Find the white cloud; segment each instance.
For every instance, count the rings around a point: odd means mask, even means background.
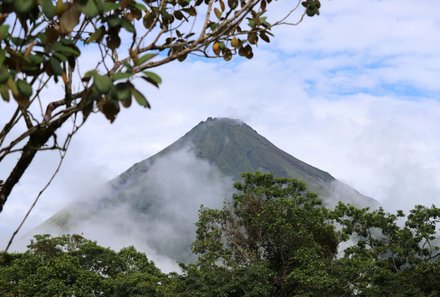
[[[109,246],[117,250],[125,246],[134,245],[140,250],[147,253],[150,258],[156,262],[158,266],[166,271],[179,270],[174,260],[185,261],[190,258],[190,244],[195,237],[195,224],[201,204],[208,207],[221,207],[226,199],[226,193],[231,193],[233,181],[230,177],[223,176],[217,168],[205,160],[198,159],[191,148],[191,143],[188,146],[157,159],[154,163],[142,164],[130,173],[131,180],[120,183],[116,179],[110,187],[96,188],[88,193],[84,193],[81,199],[69,205],[63,211],[70,220],[62,230],[51,224],[45,224],[25,236],[30,237],[32,233],[80,233],[104,246]],[[26,238],[14,244],[13,248],[20,247]],[[106,198],[110,196],[117,197],[108,204]]]

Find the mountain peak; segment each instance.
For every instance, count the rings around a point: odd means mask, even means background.
[[[243,171],[252,171],[272,172],[275,176],[286,177],[294,177],[308,182],[312,189],[320,192],[320,184],[330,182],[335,179],[329,174],[305,163],[297,159],[278,148],[252,128],[240,120],[227,118],[210,118],[201,122],[184,136],[165,150],[174,149],[179,149],[186,145],[191,146],[198,157],[206,159],[215,164],[224,173],[238,179]]]
[[[338,181],[328,173],[309,165],[281,150],[242,121],[228,118],[210,118],[201,122],[178,140],[157,154],[134,165],[109,183],[106,189],[82,202],[75,203],[49,219],[44,226],[52,228],[56,227],[65,232],[83,232],[83,228],[97,231],[95,233],[105,238],[118,238],[118,242],[122,242],[121,234],[127,235],[127,239],[144,242],[162,255],[181,261],[187,261],[190,253],[190,244],[194,234],[194,225],[200,205],[220,207],[226,198],[231,196],[233,181],[239,179],[242,172],[271,172],[274,176],[296,178],[307,183],[309,190],[319,194],[324,203],[331,206],[340,200],[362,207],[368,206],[377,207],[378,203],[374,200],[359,193],[348,186]]]
[[[253,129],[242,121],[238,119],[229,118],[225,117],[221,117],[217,118],[213,117],[209,117],[205,120],[207,121],[202,121],[192,129],[188,132],[191,133],[191,131],[196,130],[202,129],[204,131],[209,132],[213,132],[209,130],[216,129],[234,129],[243,126],[248,129],[253,130]]]
[[[117,178],[119,184],[124,183],[134,175],[140,175],[146,173],[152,164],[170,154],[184,150],[189,151],[198,158],[206,161],[218,168],[221,173],[235,180],[240,179],[242,172],[269,172],[278,177],[285,177],[294,178],[305,182],[310,190],[317,193],[330,205],[340,200],[347,201],[359,206],[378,206],[376,201],[359,193],[338,181],[328,173],[306,163],[281,150],[252,128],[241,120],[221,117],[219,118],[209,117],[204,121],[202,121],[178,140],[155,155],[136,164]]]
[[[217,117],[219,118],[212,117],[208,117],[206,121],[202,121],[201,123],[219,123],[236,125],[240,125],[244,124],[244,122],[238,119],[236,119],[225,117]]]

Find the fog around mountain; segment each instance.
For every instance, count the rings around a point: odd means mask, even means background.
[[[248,171],[260,171],[271,172],[277,176],[293,177],[305,181],[311,190],[318,193],[326,205],[331,206],[340,200],[364,207],[378,207],[378,202],[361,194],[337,180],[327,173],[305,163],[280,150],[250,127],[241,121],[229,119],[216,119],[208,118],[171,145],[155,155],[134,165],[129,169],[93,193],[86,195],[62,210],[36,229],[32,233],[49,233],[58,235],[64,233],[79,233],[90,239],[97,240],[99,244],[117,249],[131,245],[144,252],[164,271],[178,271],[177,262],[188,262],[192,260],[190,245],[195,237],[195,225],[201,205],[218,208],[231,197],[234,181],[238,179],[241,172]]]

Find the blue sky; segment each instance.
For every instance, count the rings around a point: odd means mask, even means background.
[[[189,59],[183,63],[172,63],[154,70],[164,78],[160,91],[144,85],[142,89],[152,104],[151,111],[135,106],[121,113],[114,124],[110,124],[99,114],[89,121],[73,142],[62,171],[41,201],[25,227],[28,230],[77,197],[86,195],[97,186],[172,143],[199,122],[209,117],[231,117],[243,120],[283,150],[304,161],[326,171],[365,194],[375,198],[389,208],[409,208],[416,203],[440,205],[440,1],[424,0],[422,10],[420,1],[398,0],[377,1],[323,0],[320,17],[306,18],[300,26],[275,28],[271,44],[261,44],[254,54],[254,60],[235,58],[228,64],[220,60]],[[14,192],[0,217],[0,245],[7,238],[30,203],[56,166],[54,155],[48,153],[40,156]],[[279,0],[270,14],[274,20],[283,14],[292,3]],[[87,53],[85,64],[93,62],[93,53]]]

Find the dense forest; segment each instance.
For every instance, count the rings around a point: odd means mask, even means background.
[[[0,254],[0,296],[9,296],[213,296],[440,296],[440,250],[437,244],[437,225],[440,215],[440,209],[435,207],[416,206],[407,216],[401,211],[391,215],[382,209],[375,210],[363,209],[340,203],[333,209],[325,208],[315,194],[308,192],[304,183],[291,179],[274,177],[270,174],[256,173],[244,173],[242,181],[235,184],[236,191],[230,202],[226,202],[222,209],[200,208],[196,239],[193,243],[192,250],[198,256],[196,262],[191,264],[181,264],[181,272],[165,274],[143,253],[130,246],[117,252],[77,235],[66,235],[58,237],[47,235],[36,235],[24,253]]]

